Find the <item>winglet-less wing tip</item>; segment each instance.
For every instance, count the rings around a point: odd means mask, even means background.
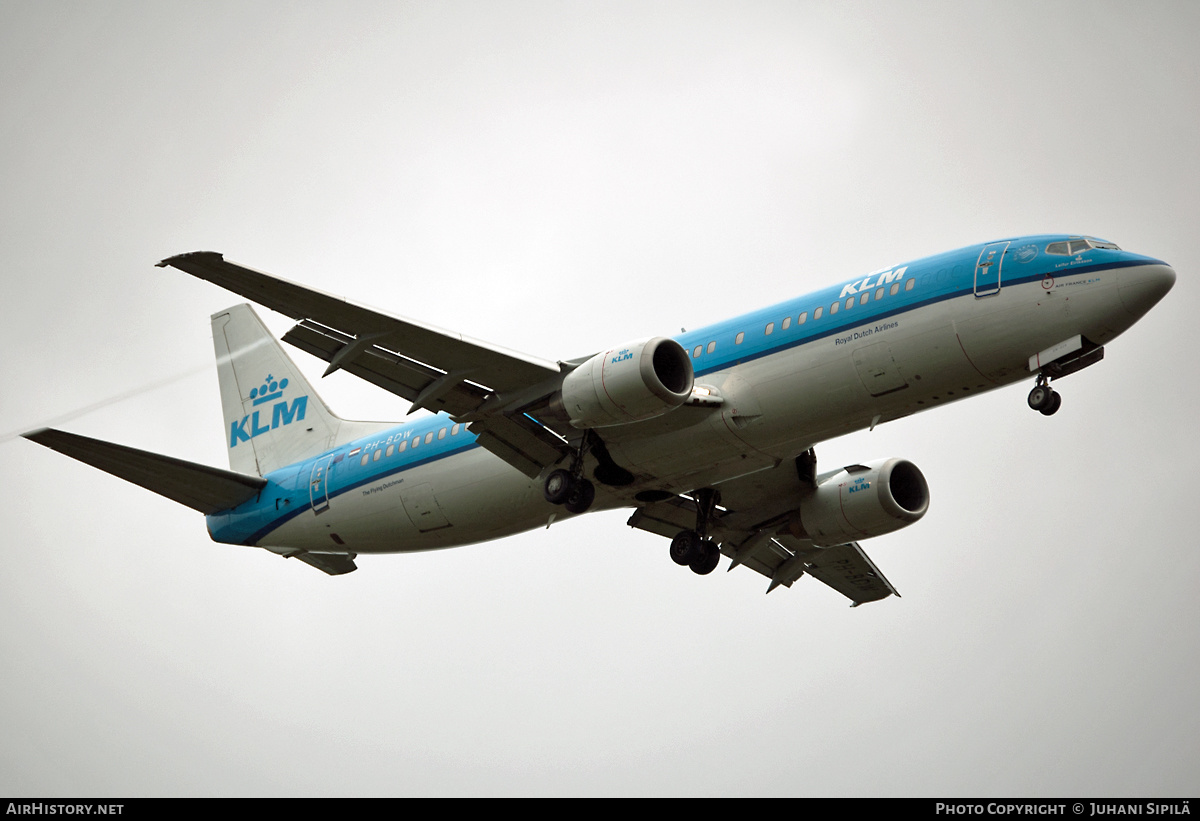
[[[221,253],[208,251],[194,251],[175,255],[164,259],[157,263],[156,267],[164,267],[173,266],[178,267],[177,263],[190,259],[206,259],[209,261],[223,261],[223,256]]]

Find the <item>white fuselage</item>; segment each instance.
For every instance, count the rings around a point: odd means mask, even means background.
[[[954,264],[944,256],[908,266],[915,285],[896,309],[879,313],[886,300],[858,303],[858,293],[832,290],[677,338],[690,353],[695,345],[696,385],[712,389],[724,402],[718,407],[681,407],[652,420],[598,429],[614,462],[635,475],[634,484],[618,488],[599,486],[593,510],[635,505],[634,495],[647,489],[683,493],[781,464],[822,441],[1031,377],[1029,357],[1078,334],[1101,346],[1132,325],[1157,297],[1144,307],[1139,300],[1147,283],[1170,269],[1156,260],[1074,271],[1070,268],[979,295],[974,264]],[[437,416],[400,426],[393,431],[337,449],[342,456],[327,455],[272,474],[259,508],[301,511],[280,521],[269,516],[252,536],[232,518],[209,517],[214,538],[274,548],[357,553],[417,551],[484,541],[542,526],[563,510],[544,500],[541,478],[530,479],[478,445],[464,426],[439,441],[445,449],[420,461],[385,447],[452,427],[449,417]],[[838,330],[750,355],[760,338],[784,339],[803,313],[811,331],[818,304],[828,314],[833,301],[839,302]],[[324,458],[327,464],[324,495],[317,504],[313,465]],[[705,358],[715,349],[726,356],[710,367]]]

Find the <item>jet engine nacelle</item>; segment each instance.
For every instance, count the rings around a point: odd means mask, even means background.
[[[853,465],[819,481],[814,493],[804,499],[798,512],[804,535],[819,546],[831,546],[893,532],[918,520],[925,514],[929,503],[928,485],[921,471],[911,462],[896,457],[863,465]],[[793,531],[797,522],[793,518]]]
[[[583,429],[623,424],[659,416],[682,405],[691,394],[694,377],[691,361],[684,349],[673,339],[657,337],[614,348],[589,359],[564,378],[560,397],[561,405],[572,426]]]

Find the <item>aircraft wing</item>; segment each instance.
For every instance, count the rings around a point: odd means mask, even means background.
[[[563,375],[559,364],[514,352],[413,320],[391,316],[323,292],[230,262],[215,252],[190,252],[162,260],[157,267],[171,266],[229,290],[299,321],[282,339],[330,363],[325,375],[341,368],[411,402],[410,412],[420,407],[461,417],[471,414],[481,444],[529,476],[536,476],[542,468],[558,461],[566,451],[563,438],[517,413],[485,410],[483,403],[499,394],[530,395],[531,401],[556,389]]]
[[[720,506],[710,527],[710,535],[719,543],[722,554],[731,559],[730,570],[740,565],[756,571],[770,579],[767,593],[779,586],[789,587],[806,573],[850,599],[854,606],[899,594],[856,542],[829,547],[818,547],[809,540],[792,535],[788,526],[805,488],[794,463],[785,461],[781,466],[720,484]],[[631,526],[671,538],[681,531],[694,528],[696,523],[696,503],[688,497],[675,497],[637,509],[627,523]]]
[[[88,464],[206,514],[214,513],[234,507],[254,497],[268,483],[264,479],[208,466],[52,429],[41,429],[22,435],[27,439]]]

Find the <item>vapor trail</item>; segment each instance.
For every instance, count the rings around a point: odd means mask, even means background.
[[[212,364],[205,364],[126,391],[59,416],[41,422],[23,426],[0,436],[0,444],[19,437],[22,433],[34,429],[59,425],[121,401],[138,396],[200,373],[211,368]]]

